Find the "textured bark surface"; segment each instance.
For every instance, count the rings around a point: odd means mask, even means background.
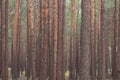
[[[17,76],[19,79],[20,75],[20,71],[21,73],[20,68],[21,68],[20,65],[20,60],[23,58],[19,56],[21,56],[21,51],[22,53],[21,48],[21,21],[22,15],[21,11],[23,11],[21,9],[22,5],[21,0],[19,0],[19,1],[18,5],[19,3],[18,10],[18,15],[19,13],[18,20],[17,24],[18,22],[17,27],[18,25],[17,30],[17,46],[16,44],[17,50],[17,57],[16,55],[17,59]]]
[[[95,47],[96,43],[95,39],[96,41],[95,36],[95,0],[91,0],[91,25],[90,32],[91,36],[90,34],[91,39],[90,37],[91,51],[91,79],[94,80],[95,80],[96,74],[96,60],[95,56],[96,58]]]
[[[76,0],[71,0],[71,13],[70,17],[71,15],[70,19],[71,17],[70,26],[70,80],[76,80],[76,49],[75,51],[76,47],[76,41],[75,43],[76,39],[75,41],[76,37]]]
[[[120,77],[120,62],[119,64],[120,60],[119,45],[119,38],[120,40],[119,35],[119,23],[120,25],[119,20],[120,16],[119,18],[119,11],[120,13],[119,9],[120,11],[119,7],[120,3],[119,5],[119,0],[115,0],[114,3],[114,47],[113,60],[113,80],[119,80],[120,79],[119,75]]]
[[[33,13],[34,9],[32,5],[32,3],[35,3],[31,0],[28,0],[28,8],[29,14],[29,18],[30,24],[29,22],[30,33],[31,47],[31,57],[32,61],[31,59],[32,63],[31,61],[32,67],[32,80],[36,80],[36,71],[35,67],[36,69],[35,60],[36,62],[35,56],[36,58],[35,51],[35,45],[36,47],[35,42],[35,37],[36,39],[35,35],[35,31],[34,20]]]
[[[53,8],[53,0],[49,0],[49,12],[48,10],[49,16],[49,36],[48,34],[49,38],[49,80],[53,80],[53,60],[54,46],[54,41],[53,43],[54,38],[54,34],[53,27],[54,29],[53,22],[53,11],[55,11],[51,8]]]
[[[63,0],[62,7],[62,13],[61,13],[63,18],[62,19],[62,29],[63,27],[62,32],[62,38],[63,42],[62,46],[63,44],[62,48],[63,46],[62,57],[62,80],[65,80],[65,76],[66,68],[66,61],[67,63],[66,58],[67,54],[66,53],[66,44],[65,46],[66,38],[66,32],[65,34],[66,27],[65,22],[66,22],[65,18],[66,20],[66,14],[65,16],[66,12],[66,0]]]
[[[17,73],[17,37],[18,27],[19,13],[19,0],[16,0],[15,3],[15,7],[14,20],[14,24],[13,37],[12,42],[13,46],[12,50],[13,48],[12,53],[12,77],[13,79],[17,79],[18,78]]]
[[[7,42],[8,38],[7,40],[8,36],[8,2],[9,4],[8,0],[3,1],[3,0],[1,2],[1,43],[2,41],[1,48],[2,46],[1,51],[2,49],[1,54],[1,61],[2,59],[1,63],[1,67],[2,75],[1,74],[2,80],[8,80],[8,59],[7,61],[8,57],[8,40]]]
[[[113,80],[116,80],[116,75],[117,77],[116,73],[117,69],[116,71],[117,67],[116,69],[117,66],[117,62],[116,64],[117,58],[116,60],[117,54],[116,48],[117,44],[116,42],[117,40],[117,35],[116,37],[117,33],[117,22],[118,24],[117,19],[117,8],[118,2],[117,1],[119,0],[114,0],[114,37],[113,44],[114,42],[113,47],[113,48],[112,52],[113,50],[112,55],[112,72]]]
[[[64,58],[64,32],[65,24],[64,26],[65,21],[64,23],[65,19],[65,10],[63,9],[65,9],[64,5],[65,7],[64,3],[65,5],[65,0],[58,0],[58,20],[59,18],[58,23],[58,30],[57,39],[58,37],[57,50],[58,50],[57,53],[57,80],[64,80],[65,78],[64,73],[65,75],[63,68],[64,70],[64,60],[63,62]]]
[[[100,24],[101,22],[100,27],[100,35],[98,36],[100,36],[99,40],[100,44],[99,46],[101,49],[99,52],[99,64],[98,62],[99,66],[98,75],[98,80],[105,80],[106,78],[106,64],[105,66],[106,62],[106,59],[105,61],[106,56],[105,43],[105,21],[104,14],[105,10],[104,5],[104,0],[101,0],[100,8],[101,6],[100,11],[101,9],[100,17]]]
[[[80,42],[81,48],[81,66],[80,79],[83,80],[91,80],[90,77],[90,59],[91,61],[90,54],[90,0],[82,0],[82,16],[81,31],[81,44]]]
[[[40,75],[40,79],[42,80],[46,80],[48,78],[47,73],[47,62],[48,58],[47,60],[48,48],[48,29],[47,31],[48,27],[48,19],[47,21],[48,13],[48,4],[47,0],[43,0],[40,2],[42,2],[42,6],[41,10],[42,8],[41,12],[42,11],[41,15],[42,21],[41,20],[42,27],[41,25],[42,29],[42,49],[40,50],[42,50],[41,54],[40,65],[41,63],[40,68],[41,68]]]
[[[30,17],[29,10],[31,12],[29,8],[29,0],[27,0],[27,62],[26,60],[27,64],[26,69],[27,67],[26,72],[26,74],[27,80],[29,80],[31,73],[32,67],[28,67],[31,66],[32,66],[31,63],[32,62],[31,59],[31,49],[30,45],[31,47],[30,40],[31,42],[30,38],[31,40],[30,35]]]
[[[5,69],[3,80],[8,80],[8,23],[9,9],[9,0],[5,0],[5,22],[6,20],[5,25],[5,54],[4,58],[5,56],[5,61],[4,65],[5,65],[4,69]]]
[[[101,26],[101,0],[99,0],[98,9],[99,13],[98,11],[98,57],[99,55],[98,60],[99,65],[101,65],[101,30],[100,32],[101,28],[100,30]],[[101,74],[101,68],[102,67],[98,66],[98,72],[99,70],[98,75],[99,76],[98,79],[99,79],[101,75],[100,72]]]

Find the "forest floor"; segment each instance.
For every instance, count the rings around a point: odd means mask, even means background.
[[[25,76],[25,72],[23,72],[22,76],[21,74],[19,79],[16,80],[27,80]],[[67,79],[64,80],[69,80],[69,72],[68,70],[65,74],[65,78]],[[11,73],[11,69],[9,67],[8,71],[9,69],[9,79],[7,80],[12,80],[11,75],[12,77]],[[107,79],[105,80],[114,80],[111,78],[111,74],[109,74],[108,76],[107,74]],[[0,78],[0,80],[1,80],[1,79]],[[96,78],[96,80],[97,80],[97,79]]]

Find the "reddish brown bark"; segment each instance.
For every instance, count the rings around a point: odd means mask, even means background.
[[[48,4],[47,0],[43,0],[40,2],[42,2],[42,6],[41,10],[42,8],[41,12],[42,10],[41,15],[42,21],[41,22],[42,26],[41,24],[42,30],[41,34],[42,36],[42,47],[41,51],[42,49],[41,53],[40,66],[41,69],[40,74],[40,79],[42,80],[46,80],[48,78],[47,73],[47,62],[48,64],[47,60],[48,48],[48,29],[47,31],[48,27],[48,19],[47,21],[48,15]]]
[[[12,42],[13,46],[12,50],[13,48],[12,52],[13,50],[12,57],[12,77],[13,79],[17,79],[18,78],[17,75],[17,34],[18,28],[17,30],[18,26],[18,24],[19,16],[18,18],[19,14],[19,0],[16,0],[15,3],[15,7],[14,20],[14,24],[13,37]]]
[[[31,66],[32,66],[31,63],[32,62],[31,59],[31,48],[30,47],[31,45],[30,40],[31,42],[30,38],[31,40],[30,35],[30,19],[29,15],[30,17],[29,10],[30,10],[29,7],[29,1],[27,0],[27,62],[26,60],[27,64],[26,69],[27,67],[26,72],[27,80],[29,80],[31,73],[32,67],[28,67]]]
[[[76,51],[75,49],[76,47],[75,48],[76,44],[75,46],[76,41],[75,43],[76,39],[75,41],[76,33],[76,0],[71,0],[71,14],[70,12],[71,16],[70,31],[70,79],[72,80],[76,80]]]
[[[53,20],[53,10],[54,12],[53,7],[53,0],[49,0],[49,12],[48,10],[49,16],[49,36],[48,34],[49,38],[49,80],[53,80],[53,59],[54,55],[53,57],[54,49],[54,41],[53,43],[54,37],[54,33],[53,29],[54,31]]]
[[[2,46],[1,44],[2,48],[2,52],[1,50],[2,56],[1,54],[2,59],[1,57],[2,61],[2,65],[1,63],[2,67],[1,70],[2,68],[2,80],[8,80],[8,59],[7,61],[8,57],[8,40],[7,42],[8,38],[8,2],[9,4],[8,0],[4,1],[6,2],[2,1],[1,8],[1,20],[2,18],[1,23],[1,27],[2,37],[1,35],[2,39]]]
[[[28,4],[26,5],[28,5],[28,9],[29,21],[30,34],[30,38],[31,42],[30,41],[31,47],[30,45],[31,49],[30,47],[31,51],[31,59],[32,63],[31,61],[32,68],[31,72],[32,76],[32,80],[36,80],[36,71],[35,67],[36,69],[35,60],[36,62],[35,56],[36,58],[35,51],[35,46],[36,48],[35,41],[35,37],[36,39],[35,32],[34,19],[33,15],[34,7],[33,9],[32,3],[35,3],[31,0],[28,0]]]
[[[106,78],[106,64],[105,66],[106,62],[106,59],[105,61],[106,56],[105,45],[105,24],[104,11],[105,11],[104,4],[104,0],[101,0],[100,3],[102,3],[98,6],[100,6],[101,13],[100,14],[100,31],[99,38],[100,36],[99,41],[99,49],[100,47],[99,54],[99,60],[98,64],[99,68],[98,71],[98,80],[105,80]]]
[[[95,36],[95,0],[91,0],[91,29],[90,27],[91,36],[89,37],[91,37],[90,41],[91,55],[91,79],[94,80],[95,80],[96,74],[96,62],[95,55],[96,57],[95,50],[95,39],[96,41]]]
[[[53,16],[54,14],[53,19],[53,23],[54,31],[53,29],[54,33],[54,49],[53,52],[54,50],[53,57],[53,80],[56,80],[57,76],[56,74],[57,66],[57,45],[58,41],[57,43],[58,37],[57,39],[58,27],[58,1],[57,0],[53,0],[52,4],[53,6],[52,5],[53,12]]]
[[[80,75],[80,79],[83,80],[90,80],[90,59],[91,61],[90,54],[90,0],[82,0],[82,16],[81,31],[81,44],[80,42],[81,48],[81,69],[80,72],[81,70]]]
[[[64,36],[63,38],[64,34],[63,36],[64,32],[65,24],[64,26],[65,21],[64,23],[65,19],[65,9],[64,11],[65,6],[64,3],[65,5],[65,0],[58,0],[58,20],[59,18],[58,23],[58,32],[57,36],[58,40],[58,42],[57,46],[58,44],[57,49],[58,49],[57,54],[57,58],[58,56],[57,61],[57,80],[60,80],[65,79],[65,75],[64,77],[65,72],[63,71],[64,67],[64,61],[65,63],[64,59],[65,55],[64,57]]]

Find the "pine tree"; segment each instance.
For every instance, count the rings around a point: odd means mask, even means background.
[[[19,14],[19,0],[16,0],[15,3],[15,7],[14,20],[14,24],[13,37],[12,42],[13,46],[12,50],[13,48],[12,52],[13,50],[11,57],[12,55],[12,77],[13,79],[17,79],[18,78],[17,71],[17,36],[18,28]]]
[[[100,8],[101,6],[100,11],[101,9],[100,18],[100,33],[99,37],[100,35],[99,41],[100,43],[99,48],[100,46],[99,57],[99,61],[98,65],[99,63],[98,76],[98,80],[105,80],[106,78],[106,69],[105,65],[106,67],[105,62],[105,57],[106,59],[105,55],[106,57],[105,44],[105,24],[104,11],[105,11],[104,4],[104,0],[101,0]]]
[[[0,52],[2,52],[2,28],[1,23],[2,25],[1,21],[2,23],[2,0],[0,2]],[[0,53],[0,64],[2,64],[2,53]],[[0,77],[1,79],[2,69],[2,65],[0,65]]]
[[[82,0],[82,16],[81,31],[81,44],[80,42],[81,48],[81,69],[80,72],[81,70],[80,75],[80,79],[83,80],[90,80],[90,58],[91,60],[90,55],[90,0]]]
[[[76,35],[76,0],[71,0],[71,14],[70,12],[71,16],[70,31],[70,79],[72,80],[76,80],[76,52],[75,47],[76,49],[75,45],[76,41],[75,43],[76,39],[75,41],[76,37],[75,39]]]
[[[91,46],[90,44],[91,48],[91,79],[94,80],[95,80],[96,72],[96,62],[95,55],[96,57],[95,52],[95,33],[94,35],[95,29],[95,0],[91,0],[91,28],[90,29],[91,35],[90,38],[91,36],[90,41]]]

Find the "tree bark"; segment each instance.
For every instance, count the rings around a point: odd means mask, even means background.
[[[76,35],[76,0],[71,0],[71,11],[70,15],[71,13],[70,17],[71,15],[70,28],[70,80],[76,80],[76,51],[75,48],[76,50],[75,44],[76,46],[76,41],[75,43],[76,39],[75,41],[76,37],[75,39]]]
[[[32,5],[32,3],[35,3],[31,0],[28,0],[28,4],[26,5],[28,5],[28,9],[29,21],[30,34],[31,46],[31,57],[32,61],[31,59],[32,63],[31,61],[32,69],[32,80],[36,80],[36,71],[35,67],[36,69],[35,60],[36,62],[35,56],[36,58],[35,51],[35,46],[36,48],[35,41],[35,37],[36,39],[35,32],[34,20],[33,22],[34,19],[33,14],[34,9]]]
[[[100,36],[99,40],[100,44],[99,46],[101,50],[100,52],[99,50],[99,60],[98,67],[99,65],[98,74],[98,80],[105,80],[106,78],[106,64],[105,66],[106,62],[106,59],[105,61],[106,56],[105,43],[105,21],[104,14],[105,10],[104,5],[104,0],[101,0],[100,8],[101,6],[100,11],[101,9],[100,18],[100,24],[101,22],[100,27],[100,35],[98,36]]]
[[[95,29],[95,0],[91,0],[91,29],[90,30],[91,34],[90,38],[91,36],[90,42],[91,46],[90,44],[91,48],[91,79],[94,80],[95,80],[96,74],[96,62],[95,55],[96,57],[95,50],[95,33],[94,35]]]
[[[83,80],[91,80],[90,73],[90,59],[91,61],[90,54],[90,0],[82,0],[82,16],[81,31],[81,44],[80,42],[81,48],[81,66],[80,79]]]
[[[11,54],[12,58],[12,77],[13,79],[17,79],[18,78],[17,75],[17,36],[18,28],[19,14],[19,0],[16,0],[15,3],[15,7],[14,20],[14,24],[13,37],[12,42],[13,46],[12,50],[13,48],[12,52],[13,50],[12,56]]]
[[[2,53],[2,26],[1,25],[2,25],[1,21],[2,23],[2,0],[0,2],[0,53],[1,51]],[[0,77],[1,79],[2,71],[2,54],[1,52],[0,55],[0,65],[1,63],[0,68]]]

